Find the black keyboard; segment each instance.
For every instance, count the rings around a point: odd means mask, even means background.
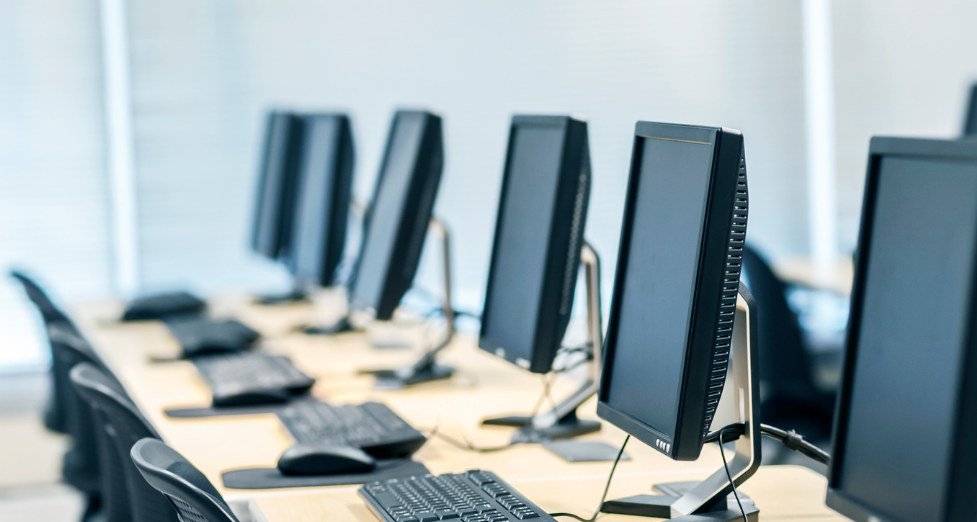
[[[431,522],[449,520],[461,522],[513,522],[532,519],[541,522],[551,522],[556,520],[527,499],[493,473],[479,470],[473,470],[460,474],[426,475],[368,483],[359,489],[359,493],[378,517],[385,522]]]
[[[212,391],[214,406],[249,405],[283,402],[308,391],[314,384],[315,380],[297,369],[289,358],[284,356],[252,353],[234,353],[200,358],[193,361]]]
[[[298,444],[337,444],[357,447],[376,458],[402,458],[410,455],[424,444],[427,438],[384,404],[371,402],[355,405],[336,406],[313,400],[293,401],[276,413]]]

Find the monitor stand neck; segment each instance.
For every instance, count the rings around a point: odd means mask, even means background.
[[[734,320],[730,364],[722,398],[712,428],[740,423],[743,427],[743,434],[735,441],[735,452],[728,461],[729,473],[738,488],[759,469],[761,458],[760,437],[757,326],[756,311],[752,296],[741,282]],[[662,484],[655,487],[662,495],[641,495],[605,502],[601,508],[602,512],[669,519],[675,522],[730,522],[742,520],[742,513],[734,498],[725,469],[721,468],[701,482]],[[737,493],[750,522],[757,522],[759,511],[751,500],[741,492]]]
[[[448,379],[454,374],[454,368],[437,363],[437,355],[452,342],[455,332],[455,311],[452,299],[452,272],[450,231],[445,223],[436,217],[431,218],[428,230],[437,234],[441,240],[442,262],[442,313],[447,327],[439,341],[425,352],[416,362],[393,370],[368,371],[363,373],[374,374],[377,378],[376,387],[384,389],[397,389],[432,381]]]
[[[593,358],[592,364],[588,365],[588,376],[581,386],[549,411],[530,417],[514,416],[483,420],[484,425],[512,426],[521,428],[513,437],[513,443],[531,443],[570,438],[599,431],[602,427],[598,420],[583,420],[578,417],[577,408],[597,393],[602,363],[602,324],[600,294],[600,263],[599,256],[589,243],[584,242],[581,252],[581,262],[584,268],[587,312],[587,346],[592,350]]]

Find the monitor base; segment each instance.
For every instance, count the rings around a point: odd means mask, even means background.
[[[520,428],[513,436],[511,440],[512,444],[529,443],[538,443],[546,445],[548,449],[568,462],[602,462],[615,460],[617,449],[603,443],[596,442],[585,445],[547,445],[548,442],[564,440],[600,431],[601,423],[596,420],[583,420],[578,418],[575,408],[555,423],[546,427],[533,427],[533,418],[525,416],[508,416],[483,420],[481,425],[514,427]]]
[[[709,511],[671,518],[671,506],[682,497],[675,495],[637,495],[630,497],[605,502],[601,508],[601,512],[607,513],[667,519],[676,522],[732,522],[742,520],[743,515],[734,499],[719,502]],[[759,511],[751,500],[741,493],[740,499],[749,522],[757,522],[759,518]],[[699,483],[675,483],[690,491],[691,487]],[[662,488],[668,488],[669,484],[663,484]]]
[[[344,316],[331,325],[327,326],[306,326],[300,327],[300,331],[308,335],[331,335],[348,332],[360,331],[350,323],[349,316]]]
[[[380,389],[402,389],[419,384],[450,379],[454,373],[454,367],[433,363],[420,368],[408,367],[406,369],[361,371],[360,373],[376,376],[375,388]]]
[[[297,288],[283,294],[272,294],[254,297],[253,303],[260,305],[274,305],[292,303],[301,303],[310,301],[309,295],[304,291]]]

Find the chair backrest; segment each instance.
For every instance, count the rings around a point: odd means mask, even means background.
[[[135,405],[115,379],[103,370],[93,365],[78,365],[71,372],[72,383],[96,414],[96,418],[112,447],[114,458],[103,460],[114,466],[103,470],[103,474],[115,475],[105,479],[103,483],[115,484],[122,482],[127,493],[127,499],[114,498],[117,504],[107,511],[112,514],[124,512],[126,504],[130,510],[120,521],[135,520],[141,522],[177,522],[176,513],[164,497],[148,485],[133,464],[129,453],[134,443],[143,438],[159,438],[158,433]]]
[[[84,338],[75,334],[70,328],[60,324],[49,324],[47,330],[52,350],[52,366],[56,400],[63,405],[66,417],[66,430],[71,438],[71,446],[64,459],[63,473],[65,481],[88,495],[96,495],[100,493],[100,471],[98,451],[98,440],[95,434],[95,425],[91,408],[79,395],[71,383],[70,372],[77,364],[88,363],[105,369],[105,364]]]
[[[743,268],[747,284],[756,302],[758,314],[758,336],[760,363],[760,378],[766,389],[765,394],[772,398],[805,401],[819,394],[813,383],[812,373],[798,317],[787,302],[787,285],[774,273],[769,264],[756,250],[747,245],[743,252]]]
[[[159,440],[149,438],[138,441],[132,448],[131,454],[132,461],[144,478],[146,482],[168,498],[179,514],[181,522],[239,522],[219,493],[203,474],[182,456]]]
[[[22,285],[28,298],[36,307],[46,326],[58,325],[78,334],[78,330],[68,317],[54,303],[43,289],[31,278],[22,272],[14,270],[9,274]],[[59,383],[53,379],[52,394],[46,404],[43,414],[44,425],[50,430],[61,433],[68,433],[66,408],[59,398],[60,394],[57,389]]]

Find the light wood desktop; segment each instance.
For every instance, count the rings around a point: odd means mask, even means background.
[[[298,367],[319,379],[312,394],[335,404],[373,400],[385,402],[421,431],[435,430],[457,439],[468,439],[479,448],[506,444],[513,432],[512,428],[480,427],[481,418],[531,411],[544,388],[542,379],[480,350],[470,338],[460,335],[443,354],[442,361],[457,368],[455,379],[404,390],[374,390],[372,377],[357,375],[358,369],[391,368],[415,360],[417,351],[372,348],[366,333],[350,333],[333,336],[310,336],[294,332],[294,327],[326,319],[335,308],[327,305],[289,305],[273,307],[252,305],[242,296],[217,299],[211,307],[212,316],[236,317],[263,333],[262,350],[290,355]],[[164,415],[164,409],[183,406],[206,406],[210,400],[210,392],[191,362],[148,363],[149,356],[174,357],[180,347],[160,322],[118,324],[119,304],[105,303],[75,309],[79,324],[166,442],[193,462],[229,501],[243,502],[260,496],[264,500],[256,506],[268,510],[267,521],[305,520],[288,509],[307,512],[320,502],[342,505],[335,513],[361,520],[364,509],[350,486],[277,490],[238,490],[223,488],[221,473],[235,468],[274,467],[279,455],[294,442],[273,414],[201,419],[173,419]],[[601,492],[609,467],[609,463],[568,463],[538,445],[520,445],[504,451],[482,453],[463,450],[436,435],[414,455],[435,474],[480,468],[494,471],[548,509],[591,511]],[[614,490],[629,494],[645,492],[655,482],[704,477],[722,465],[715,445],[707,446],[698,462],[676,463],[635,440],[627,449],[632,459],[619,465]],[[765,515],[764,496],[798,506],[807,517],[832,517],[823,504],[825,479],[801,467],[764,468],[750,482]],[[617,448],[625,434],[605,423],[602,431],[582,439],[608,442]],[[577,385],[571,377],[556,379],[550,392],[558,399]],[[425,329],[405,327],[403,333],[409,340],[423,337]],[[581,410],[583,417],[595,418],[596,401],[592,399]],[[568,488],[581,495],[558,493]],[[763,479],[771,473],[783,480]],[[558,503],[572,497],[573,504]]]

